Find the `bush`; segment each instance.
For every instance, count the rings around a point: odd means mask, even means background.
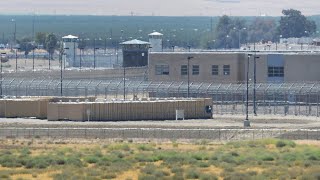
[[[142,173],[148,174],[150,174],[148,175],[153,174],[153,172],[155,172],[157,168],[155,165],[151,164],[147,164],[146,167],[141,170]]]
[[[111,151],[116,150],[130,151],[130,146],[127,144],[117,144],[113,145],[111,145],[107,148]]]
[[[103,179],[115,179],[117,177],[116,174],[112,173],[108,173],[103,175],[100,177]]]
[[[85,161],[90,164],[94,164],[98,162],[99,160],[99,158],[95,156],[89,156],[85,158]]]
[[[186,176],[184,176],[188,179],[198,179],[200,176],[200,174],[198,170],[194,169],[190,169],[186,172]]]
[[[264,161],[274,161],[274,157],[273,157],[270,155],[266,155],[262,156],[261,160]]]
[[[154,148],[149,145],[143,144],[139,145],[138,145],[137,149],[141,151],[152,151],[153,149]]]
[[[218,180],[218,177],[212,174],[201,174],[200,176],[200,180]]]
[[[153,172],[153,175],[158,178],[162,178],[166,176],[169,176],[171,174],[165,171],[159,170],[157,170]]]
[[[183,171],[183,169],[179,166],[175,166],[171,168],[171,172],[175,174],[180,173],[184,172]]]
[[[67,157],[66,160],[66,164],[69,165],[75,166],[78,167],[82,167],[83,165],[82,161],[77,157],[73,156],[69,156],[71,157]]]
[[[227,174],[224,178],[224,180],[247,180],[251,178],[246,174],[244,173],[234,172],[230,174]]]
[[[151,175],[139,175],[138,179],[141,180],[154,180],[157,178],[155,176]]]
[[[278,142],[277,140],[276,147],[281,148],[287,146],[291,147],[295,147],[297,145],[292,141],[279,140]]]
[[[196,165],[201,168],[206,168],[210,166],[211,165],[206,162],[200,162]]]

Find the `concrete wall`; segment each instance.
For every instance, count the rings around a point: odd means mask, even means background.
[[[35,99],[37,98],[33,98],[29,99],[1,99],[0,102],[0,116],[3,117],[11,118],[22,117],[33,117],[41,119],[43,119],[47,118],[47,105],[50,99],[42,98]]]
[[[40,119],[45,119],[47,118],[48,104],[50,102],[76,102],[95,101],[95,97],[89,97],[85,98],[81,97],[33,97],[26,97],[28,98],[14,99],[0,99],[0,117],[13,118],[20,117],[24,118],[25,117],[34,117]],[[73,113],[67,110],[69,109],[62,109],[64,114]]]
[[[154,81],[187,81],[188,75],[181,75],[181,65],[187,65],[188,59],[187,61],[188,56],[195,57],[190,60],[189,73],[190,71],[190,82],[228,83],[246,82],[247,60],[247,54],[252,52],[245,53],[243,52],[239,53],[233,52],[212,52],[190,53],[186,52],[182,53],[181,52],[171,53],[165,52],[167,53],[152,53],[150,54],[148,74],[149,80]],[[256,61],[256,77],[257,83],[280,82],[286,82],[288,83],[293,82],[320,81],[320,53],[295,53],[259,52],[255,55],[259,57]],[[268,65],[273,65],[275,64],[284,65],[284,77],[280,78],[272,78],[268,77]],[[156,75],[155,68],[156,65],[169,65],[169,75]],[[254,59],[252,55],[249,61],[249,79],[252,84],[254,80]],[[211,74],[211,65],[219,65],[219,75],[217,76]],[[192,75],[192,65],[200,65],[200,75]],[[223,65],[230,65],[231,69],[230,75],[223,75]]]
[[[111,102],[113,101],[101,102],[91,102],[73,103],[68,102],[48,103],[48,120],[61,120],[84,121],[90,120],[91,121],[106,121],[129,120],[171,120],[175,119],[175,110],[185,110],[185,119],[197,119],[201,118],[205,119],[212,118],[212,113],[205,113],[205,106],[212,106],[212,99],[180,99],[178,100],[164,100],[142,101],[119,101]]]
[[[285,55],[285,66],[284,64],[285,72],[285,77],[284,77],[286,82],[300,82],[305,81],[303,82],[310,81],[320,81],[320,55],[311,54],[309,55]]]
[[[245,58],[245,55],[240,53],[183,53],[178,52],[176,53],[151,53],[149,61],[149,72],[148,76],[150,81],[188,81],[188,75],[181,75],[181,65],[187,65],[188,63],[187,57],[191,56],[193,57],[190,61],[189,67],[190,77],[190,82],[211,82],[215,83],[226,82],[236,82],[243,81],[244,75],[244,65],[242,60]],[[169,75],[156,75],[155,68],[156,65],[169,65]],[[192,75],[192,65],[199,65],[200,69],[199,75]],[[219,65],[219,75],[212,75],[212,65]],[[230,65],[230,75],[223,75],[223,65]]]

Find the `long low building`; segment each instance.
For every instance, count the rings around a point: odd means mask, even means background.
[[[272,82],[295,82],[320,81],[320,52],[253,52],[222,52],[216,51],[214,52],[169,52],[151,53],[149,60],[149,71],[148,76],[150,81],[182,81],[199,82],[222,83],[234,83],[243,82],[246,80],[247,68],[249,71],[249,78],[252,82],[254,78],[254,58],[256,61],[256,81],[261,83]],[[249,59],[249,70],[247,63]],[[252,55],[248,58],[248,54]]]

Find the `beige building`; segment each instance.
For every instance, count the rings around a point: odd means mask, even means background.
[[[149,81],[188,81],[188,76],[191,83],[192,82],[227,83],[233,83],[244,82],[246,78],[248,54],[253,54],[249,59],[249,77],[250,81],[253,81],[254,63],[254,54],[245,52],[166,52],[164,53],[151,53],[149,60]],[[285,82],[320,81],[320,53],[302,52],[260,52],[256,54],[256,65],[256,76],[257,82]]]

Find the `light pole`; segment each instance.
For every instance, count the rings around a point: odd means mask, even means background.
[[[62,56],[67,54],[65,54],[65,50],[66,50],[70,49],[67,47],[68,48],[63,48],[62,53],[60,57],[61,58],[60,61],[60,96],[63,96],[63,58]]]
[[[122,63],[123,69],[123,97],[125,101],[126,98],[126,65],[124,59]]]
[[[189,71],[190,59],[191,59],[195,57],[189,56],[187,57],[188,63],[187,67],[188,69],[187,73],[188,77],[187,76],[188,80],[187,78],[188,83],[187,92],[187,96],[189,99],[190,95],[190,72]]]
[[[16,42],[16,20],[14,19],[10,20],[14,23],[14,32],[13,37],[14,35],[13,39],[14,37],[13,41],[15,42],[13,42],[15,46]]]
[[[94,39],[94,69],[96,69],[96,50],[100,48],[98,48],[96,46],[96,39]]]
[[[31,66],[33,66],[32,70],[34,71],[35,63],[35,54],[34,49],[35,51],[35,47],[33,44],[32,51],[32,61],[33,59],[32,63],[33,65]]]
[[[2,98],[3,94],[2,83],[3,85],[3,77],[2,72],[3,74],[3,70],[2,67],[3,69],[2,64],[2,58],[0,59],[0,63],[1,69],[0,67],[1,71],[1,77],[0,92],[0,98]],[[1,56],[4,56],[2,55],[6,56],[6,53],[1,53]]]
[[[249,64],[250,58],[252,55],[253,54],[248,54],[247,59],[247,69],[246,76],[247,74],[246,79],[246,117],[244,121],[244,127],[250,127],[250,121],[248,117],[249,100]]]
[[[18,58],[17,51],[21,48],[16,48],[15,56],[16,60],[16,73],[18,69]]]
[[[253,92],[254,96],[253,99],[254,113],[255,117],[257,115],[256,110],[256,59],[258,59],[261,57],[256,56],[256,52],[258,51],[255,51],[254,58],[254,85],[253,89],[254,87]]]
[[[79,65],[81,71],[82,65],[82,58],[83,48],[79,48],[80,50],[80,64]]]

